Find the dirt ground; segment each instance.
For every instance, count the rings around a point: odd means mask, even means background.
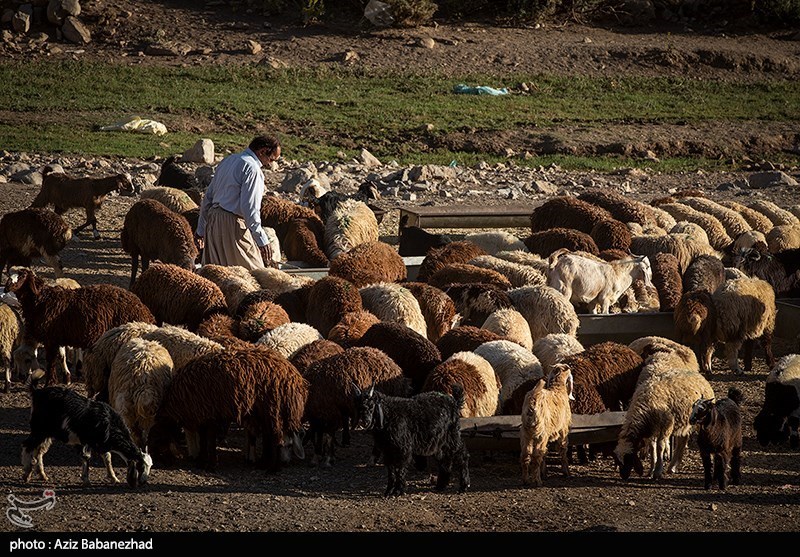
[[[28,432],[29,400],[21,385],[0,398],[0,483],[5,494],[33,500],[47,488],[55,489],[57,501],[53,510],[32,512],[35,531],[76,532],[84,531],[479,532],[657,532],[797,531],[800,496],[800,459],[787,447],[759,447],[751,423],[763,400],[763,382],[768,371],[758,351],[754,372],[733,377],[716,358],[711,382],[718,396],[734,385],[744,392],[743,484],[724,491],[702,489],[702,465],[693,439],[681,471],[658,482],[638,477],[622,482],[610,458],[584,465],[572,464],[570,478],[561,478],[555,458],[549,461],[550,475],[541,489],[523,489],[516,454],[473,451],[470,459],[471,489],[458,495],[453,485],[444,493],[433,492],[427,474],[412,471],[409,495],[384,500],[385,468],[370,463],[370,438],[357,431],[350,448],[337,448],[337,462],[328,470],[298,461],[274,476],[245,466],[240,449],[244,442],[240,431],[233,431],[221,453],[219,471],[213,474],[185,467],[154,470],[149,485],[137,491],[104,482],[102,468],[92,468],[93,486],[83,487],[79,480],[79,456],[70,448],[55,444],[44,459],[51,482],[20,483],[19,447]],[[574,25],[536,29],[489,28],[480,24],[446,25],[422,29],[346,34],[320,27],[296,28],[239,11],[229,17],[182,2],[161,3],[114,0],[82,2],[87,21],[99,26],[102,17],[108,20],[106,31],[95,33],[95,42],[81,50],[61,44],[62,53],[21,43],[18,47],[3,46],[0,55],[97,58],[147,64],[253,63],[253,56],[240,52],[246,39],[258,40],[266,53],[294,66],[337,64],[341,54],[351,48],[359,53],[360,63],[371,68],[462,73],[468,68],[484,71],[600,75],[666,75],[700,79],[796,79],[800,73],[800,42],[785,40],[788,32],[752,33],[724,29],[602,29]],[[83,232],[62,253],[67,275],[84,284],[103,282],[126,286],[130,263],[118,244],[122,218],[135,199],[116,197],[107,200],[100,217],[101,240]],[[701,185],[709,191],[739,175],[711,174],[599,177],[586,173],[561,173],[554,182],[630,182],[631,195],[648,199],[673,187]],[[161,35],[187,43],[198,52],[182,58],[137,56],[149,38]],[[28,206],[38,188],[11,183],[0,185],[0,214]],[[758,193],[785,206],[800,202],[797,190],[776,189]],[[393,242],[397,221],[393,211],[382,224],[382,238]],[[448,201],[423,192],[415,203],[465,202],[458,194]],[[796,342],[775,340],[776,356],[796,351]],[[433,50],[413,46],[422,35],[437,39]],[[787,147],[796,141],[797,130],[785,130]],[[81,224],[80,212],[66,215],[71,225]],[[377,204],[389,209],[397,203],[383,199]],[[718,130],[708,129],[700,135],[710,139]],[[0,531],[15,529],[3,519]],[[51,270],[36,266],[47,278]]]

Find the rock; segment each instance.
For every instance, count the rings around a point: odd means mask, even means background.
[[[39,32],[34,34],[30,35],[30,42],[37,44],[41,44],[45,43],[49,40],[49,36],[43,32]]]
[[[550,195],[555,194],[557,190],[556,186],[546,181],[542,180],[534,180],[531,186],[531,190],[535,193]]]
[[[197,180],[198,186],[202,189],[207,188],[213,178],[214,174],[214,168],[210,166],[199,166],[195,171],[195,177]]]
[[[11,43],[14,41],[14,37],[12,33],[11,32],[7,30],[3,30],[1,35],[0,36],[0,37],[4,43]]]
[[[144,55],[155,56],[183,56],[189,53],[193,49],[187,45],[173,42],[162,42],[160,43],[153,43],[147,45],[144,51]]]
[[[655,8],[652,0],[623,0],[615,13],[619,14],[622,22],[627,25],[640,25],[648,23],[654,20],[656,15]]]
[[[366,149],[362,149],[359,155],[358,159],[362,164],[368,168],[382,166],[382,162],[373,155]]]
[[[796,180],[787,174],[781,171],[765,171],[751,174],[748,179],[751,188],[761,189],[762,188],[778,186],[792,186],[796,187],[798,183]]]
[[[279,192],[286,193],[299,193],[302,186],[304,184],[310,180],[317,178],[317,174],[315,169],[306,167],[301,167],[296,169],[287,171],[278,189]]]
[[[82,12],[78,0],[49,0],[47,7],[47,19],[52,23],[56,25],[61,25],[68,16],[76,17]]]
[[[211,139],[200,139],[189,149],[183,154],[179,162],[189,162],[209,164],[213,164],[215,159],[214,144]]]
[[[589,37],[584,37],[583,42],[583,43],[587,44],[591,44],[593,42],[591,38]]]
[[[422,165],[420,166],[415,166],[409,170],[409,179],[414,182],[427,181],[434,179],[456,179],[456,172],[454,168],[446,166],[434,165]]]
[[[45,167],[50,169],[50,173],[65,173],[65,171],[62,165],[58,163],[51,163]]]
[[[65,39],[76,44],[88,44],[91,40],[91,35],[89,31],[79,19],[70,16],[65,19],[64,24],[61,29]]]
[[[23,162],[15,162],[8,167],[5,171],[5,174],[12,177],[17,174],[30,170],[30,165]]]
[[[353,63],[359,60],[360,58],[359,54],[353,50],[348,50],[341,54],[341,61],[344,63]]]
[[[434,39],[433,39],[429,37],[422,37],[424,38],[419,38],[417,42],[418,46],[429,49],[433,49],[434,48],[436,43],[435,43]]]
[[[8,180],[5,176],[1,175],[0,176],[0,184],[4,184],[8,182]]]
[[[268,56],[261,59],[258,65],[268,65],[274,69],[284,69],[289,67],[287,63],[279,59],[272,56]]]
[[[406,201],[414,201],[418,198],[417,197],[416,193],[408,192],[403,194],[402,199]]]
[[[647,150],[644,155],[644,158],[655,162],[660,162],[660,160],[654,152],[650,150]]]
[[[504,154],[508,159],[517,155],[517,153],[514,149],[510,148],[505,148],[504,150]]]
[[[438,192],[439,197],[446,198],[450,198],[453,196],[452,195],[449,191],[443,190],[439,190],[439,194]]]
[[[502,189],[498,189],[496,193],[501,197],[506,198],[510,195],[512,190],[509,188],[500,188]]]
[[[399,188],[397,187],[387,187],[383,195],[393,197],[398,197],[399,195]]]
[[[13,30],[18,33],[26,33],[30,30],[31,20],[31,14],[23,11],[21,9],[14,14],[11,22]]]
[[[11,23],[13,19],[15,11],[9,8],[5,8],[2,13],[2,16],[0,16],[0,23],[4,24]]]
[[[42,183],[43,177],[41,173],[33,169],[29,169],[24,171],[13,174],[10,178],[12,181],[19,182],[26,184],[40,186]]]
[[[262,52],[262,46],[257,42],[249,39],[246,43],[246,51],[252,55],[256,55]]]
[[[714,511],[715,511],[718,509],[718,505],[714,503],[711,503],[709,506],[709,510]]]

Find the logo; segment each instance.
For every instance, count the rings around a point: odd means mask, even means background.
[[[32,511],[45,510],[51,510],[55,505],[55,492],[52,490],[43,490],[43,497],[27,501],[20,499],[13,494],[8,495],[7,499],[11,505],[6,511],[6,515],[10,522],[16,526],[23,528],[29,528],[33,527],[32,517],[27,513]]]

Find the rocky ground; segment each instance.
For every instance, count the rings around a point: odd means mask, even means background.
[[[244,442],[240,431],[234,431],[223,449],[219,471],[213,474],[185,467],[154,470],[150,485],[138,491],[103,483],[101,469],[93,468],[94,485],[80,486],[77,454],[71,449],[55,444],[45,459],[51,482],[25,485],[20,482],[19,447],[28,430],[29,399],[20,385],[0,397],[0,482],[6,495],[34,499],[46,488],[55,488],[57,503],[52,510],[32,513],[35,531],[334,531],[423,532],[796,531],[800,486],[798,454],[786,448],[762,448],[756,444],[751,422],[761,406],[766,367],[758,353],[755,369],[742,377],[728,374],[721,359],[715,359],[712,385],[720,396],[732,385],[745,392],[743,484],[724,492],[702,490],[702,466],[693,440],[681,471],[658,482],[640,478],[622,482],[609,459],[571,467],[572,478],[561,478],[553,459],[545,488],[523,489],[516,455],[473,451],[471,459],[472,488],[464,495],[432,492],[427,475],[414,472],[408,495],[390,500],[381,497],[386,478],[383,467],[370,464],[370,439],[357,433],[350,448],[338,448],[338,460],[330,470],[296,462],[274,477],[244,466],[239,448]],[[39,27],[51,35],[43,41],[6,34],[0,46],[1,59],[23,60],[37,57],[82,58],[149,64],[268,63],[293,67],[354,63],[374,70],[463,73],[467,67],[483,71],[604,75],[665,75],[704,79],[796,79],[800,70],[800,45],[790,32],[754,33],[727,27],[693,28],[688,20],[663,29],[602,29],[574,25],[528,29],[491,28],[481,24],[447,24],[421,29],[345,33],[338,29],[293,26],[244,11],[197,8],[191,2],[134,2],[116,0],[84,2],[82,17],[92,30],[91,43],[78,46],[57,40],[54,28]],[[382,198],[375,203],[389,211],[381,226],[382,240],[396,244],[397,206],[432,204],[488,204],[533,203],[555,193],[577,193],[591,187],[611,188],[645,201],[683,187],[699,187],[714,199],[764,197],[786,207],[800,203],[799,170],[789,167],[765,180],[753,172],[782,170],[767,162],[754,162],[746,172],[661,174],[631,169],[609,174],[564,171],[556,167],[525,169],[512,162],[496,166],[405,168],[388,161],[365,163],[369,158],[310,163],[293,161],[289,152],[286,161],[266,171],[268,189],[295,200],[297,185],[312,177],[335,189],[351,192],[367,178],[379,182]],[[161,161],[90,158],[58,153],[0,153],[0,214],[28,206],[38,191],[37,174],[45,164],[58,163],[71,173],[97,175],[125,170],[143,187],[153,184]],[[126,286],[130,263],[118,244],[122,219],[134,198],[111,197],[99,215],[100,240],[85,233],[76,236],[62,253],[67,274],[85,284],[103,282]],[[743,141],[748,128],[694,130],[703,141]],[[161,55],[151,46],[167,39],[190,47],[184,54]],[[797,351],[794,341],[776,340],[776,355]],[[797,145],[795,129],[776,132],[788,146]],[[82,213],[73,210],[66,217],[72,226],[82,223]],[[651,126],[647,131],[663,138],[670,133]],[[638,137],[624,137],[623,142],[639,147]],[[256,41],[262,50],[255,55],[249,41]],[[348,51],[357,53],[352,62],[343,62]],[[50,269],[37,265],[36,270],[52,277]],[[0,530],[13,530],[5,521]]]

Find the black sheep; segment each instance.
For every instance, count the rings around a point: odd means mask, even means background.
[[[413,226],[401,226],[399,237],[399,256],[422,256],[427,255],[428,249],[441,247],[452,242],[452,239],[446,235],[429,233],[421,228]]]
[[[744,272],[749,276],[762,279],[769,283],[775,291],[777,297],[796,297],[800,295],[800,249],[793,249],[785,250],[777,254],[771,254],[764,242],[757,242],[753,247],[742,250],[734,256],[734,266]]]
[[[373,433],[375,447],[372,452],[380,452],[383,456],[388,476],[388,480],[385,495],[403,495],[406,489],[406,474],[414,456],[434,456],[438,466],[436,489],[443,490],[447,487],[454,466],[459,476],[459,492],[464,492],[469,486],[468,453],[460,434],[460,414],[464,401],[463,389],[456,384],[453,388],[454,396],[438,392],[427,392],[408,398],[388,396],[376,391],[373,384],[365,393],[355,386],[357,401],[357,424]]]
[[[177,164],[177,156],[171,156],[162,164],[159,176],[155,183],[156,186],[165,186],[184,190],[192,188],[198,188],[199,185],[194,173],[185,170]]]
[[[691,425],[699,424],[697,443],[703,461],[705,489],[710,489],[713,479],[717,480],[720,489],[724,490],[728,484],[727,468],[730,463],[730,483],[737,486],[740,482],[742,439],[742,419],[740,407],[742,394],[738,389],[731,387],[728,393],[728,397],[717,400],[700,398],[693,406],[689,421]],[[715,456],[712,476],[711,455]]]
[[[135,487],[147,481],[152,462],[151,457],[139,449],[132,440],[130,432],[118,413],[105,403],[89,399],[68,388],[62,387],[47,387],[32,390],[31,433],[22,443],[23,482],[29,481],[34,467],[43,481],[49,481],[43,467],[43,458],[53,439],[69,444],[82,445],[81,453],[83,461],[81,479],[85,484],[89,484],[89,461],[93,452],[101,452],[109,478],[118,483],[112,466],[111,452],[118,453],[128,464],[127,480],[130,487]]]

